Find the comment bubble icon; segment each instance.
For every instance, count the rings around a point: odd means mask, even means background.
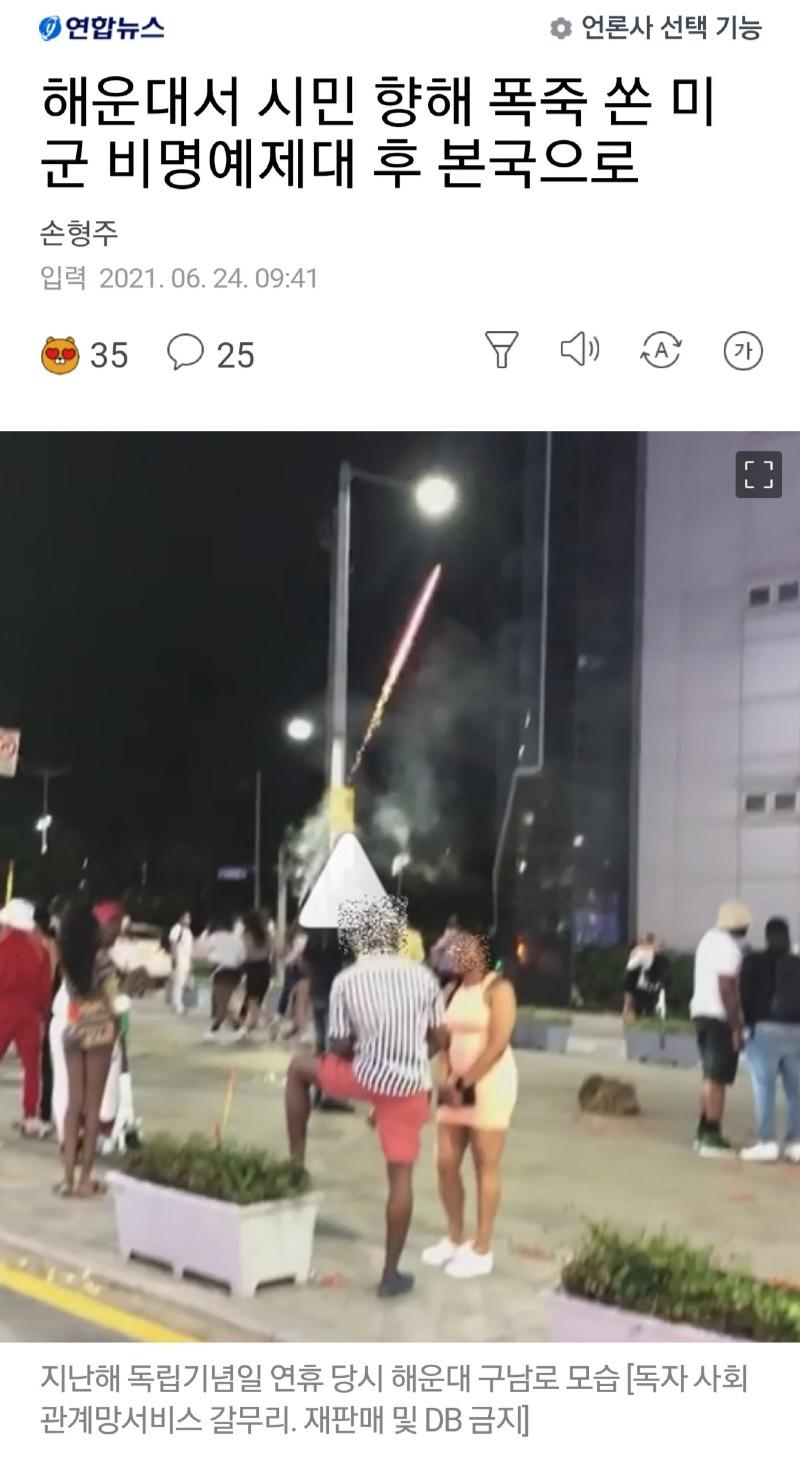
[[[201,339],[194,334],[182,333],[174,336],[167,345],[167,353],[176,371],[180,368],[195,365],[200,361],[204,354],[204,345]]]

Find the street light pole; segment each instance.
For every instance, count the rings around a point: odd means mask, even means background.
[[[42,772],[43,792],[41,830],[41,855],[46,856],[49,847],[48,838],[48,832],[50,824],[49,799],[50,770]]]
[[[52,825],[52,816],[50,810],[50,784],[52,780],[66,776],[70,774],[70,768],[42,767],[26,767],[28,774],[39,778],[42,782],[42,812],[36,823],[36,829],[40,835],[40,850],[42,857],[47,856],[49,849],[49,832]]]
[[[276,925],[277,959],[276,967],[278,978],[282,986],[285,978],[288,917],[289,856],[286,836],[280,844],[278,855]]]
[[[329,723],[327,773],[330,813],[331,841],[338,835],[335,807],[346,784],[347,764],[348,662],[350,598],[351,506],[353,470],[349,462],[342,462],[339,471],[332,572],[332,622],[329,679]]]
[[[408,483],[391,477],[357,469],[345,460],[339,468],[334,544],[332,551],[331,622],[329,658],[327,779],[328,785],[329,831],[331,847],[342,831],[352,826],[352,798],[347,789],[348,690],[348,659],[350,603],[351,512],[352,490],[354,479],[379,488],[406,492],[411,488]],[[449,513],[456,498],[454,485],[440,476],[428,476],[417,484],[417,495],[421,510],[429,519],[438,519]]]
[[[255,781],[254,812],[254,908],[259,911],[262,900],[262,772],[259,768],[256,773]]]

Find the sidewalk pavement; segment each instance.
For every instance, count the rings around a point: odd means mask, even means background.
[[[52,1145],[24,1143],[10,1132],[17,1105],[17,1081],[6,1064],[0,1078],[0,1257],[27,1252],[150,1303],[147,1311],[191,1319],[195,1336],[303,1341],[536,1341],[548,1337],[543,1292],[557,1282],[559,1265],[589,1219],[610,1221],[629,1231],[667,1227],[766,1277],[800,1278],[800,1251],[794,1217],[800,1200],[800,1166],[747,1167],[737,1160],[701,1161],[689,1148],[697,1114],[698,1073],[636,1066],[619,1061],[619,1021],[578,1017],[568,1056],[520,1054],[520,1102],[506,1153],[494,1276],[477,1282],[457,1283],[419,1264],[420,1250],[443,1232],[433,1158],[434,1130],[428,1128],[417,1176],[415,1217],[405,1263],[418,1275],[415,1293],[396,1303],[379,1303],[373,1294],[382,1259],[383,1165],[363,1114],[313,1116],[308,1165],[324,1199],[316,1243],[314,1280],[307,1286],[266,1288],[248,1303],[210,1286],[176,1281],[152,1266],[124,1263],[117,1257],[111,1202],[57,1202],[50,1193],[58,1162]],[[236,1094],[228,1130],[233,1137],[284,1151],[283,1077],[289,1053],[261,1042],[220,1048],[200,1044],[205,1019],[196,1013],[178,1021],[155,997],[136,1005],[133,1033],[133,1071],[137,1107],[147,1131],[210,1132],[221,1113],[231,1067],[237,1067]],[[636,1084],[644,1112],[638,1120],[597,1119],[581,1115],[575,1102],[580,1084],[591,1070],[604,1070]],[[730,1133],[743,1142],[751,1136],[749,1084],[745,1075],[734,1089],[730,1105]]]

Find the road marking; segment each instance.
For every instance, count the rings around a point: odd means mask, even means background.
[[[176,1333],[153,1321],[93,1299],[79,1292],[47,1281],[36,1275],[0,1264],[0,1285],[11,1292],[37,1301],[51,1308],[132,1341],[156,1343],[190,1343],[198,1340],[184,1334]]]

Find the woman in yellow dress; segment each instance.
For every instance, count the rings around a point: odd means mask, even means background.
[[[488,1275],[493,1269],[492,1236],[501,1194],[501,1162],[518,1092],[517,1070],[511,1044],[517,1013],[515,990],[509,979],[489,970],[485,943],[476,936],[464,934],[453,951],[454,979],[447,988],[445,1024],[450,1035],[449,1048],[439,1059],[440,1073],[437,1144],[439,1189],[447,1220],[447,1235],[423,1253],[424,1264],[443,1267],[450,1278],[465,1279]],[[465,1192],[460,1170],[468,1147],[472,1153],[477,1185],[477,1229],[471,1241],[465,1232]]]

